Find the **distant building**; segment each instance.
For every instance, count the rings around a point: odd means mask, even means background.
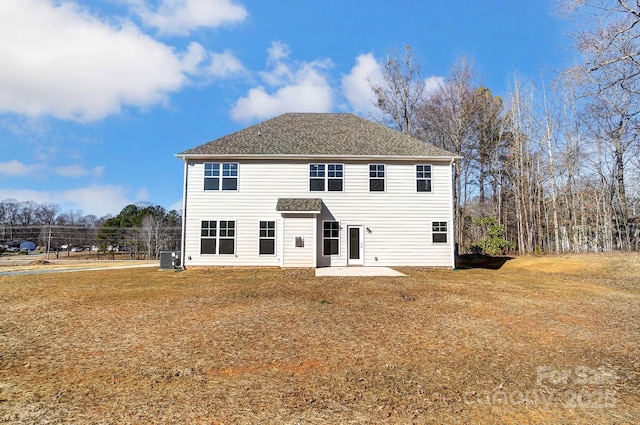
[[[34,242],[28,241],[22,241],[21,243],[20,241],[19,248],[21,250],[32,251],[36,249],[36,245]]]

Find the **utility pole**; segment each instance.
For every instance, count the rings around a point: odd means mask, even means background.
[[[47,260],[49,260],[50,256],[50,246],[52,234],[52,228],[50,224],[49,229],[49,231],[47,247]]]

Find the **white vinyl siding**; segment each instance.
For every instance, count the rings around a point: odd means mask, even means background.
[[[282,266],[285,267],[304,267],[306,268],[315,266],[314,258],[315,252],[313,242],[315,236],[316,228],[314,224],[315,217],[308,214],[285,214],[284,220],[283,247],[284,260]],[[296,238],[302,241],[302,246],[296,246]]]
[[[203,163],[212,161],[193,162],[187,166],[186,246],[183,255],[186,267],[193,265],[281,266],[290,260],[301,267],[312,267],[314,254],[319,266],[343,266],[347,264],[347,250],[342,248],[337,256],[326,257],[322,255],[322,221],[339,221],[342,228],[339,246],[346,247],[346,225],[362,225],[366,229],[362,235],[364,247],[364,265],[369,266],[434,266],[453,267],[452,215],[451,167],[449,161],[429,161],[431,168],[432,191],[428,196],[416,191],[416,165],[426,162],[396,161],[385,159],[385,192],[370,192],[369,161],[354,161],[344,162],[343,192],[310,192],[309,187],[309,161],[295,160],[277,160],[239,161],[238,192],[202,190]],[[209,220],[217,217],[233,217],[236,222],[236,243],[235,256],[200,256],[200,226],[202,220]],[[284,216],[275,210],[277,198],[322,198],[324,206],[322,213],[314,217],[307,214],[299,223],[294,219],[283,228],[285,221],[292,217]],[[259,255],[259,236],[257,231],[260,221],[276,221],[276,255]],[[448,243],[432,243],[432,221],[448,222]],[[304,249],[294,250],[295,236],[304,236]]]

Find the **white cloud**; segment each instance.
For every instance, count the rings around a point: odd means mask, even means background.
[[[5,199],[15,199],[21,201],[27,200],[39,203],[51,203],[59,205],[62,211],[73,210],[81,210],[86,214],[93,214],[100,217],[109,214],[115,215],[119,213],[123,207],[129,204],[135,203],[139,199],[133,199],[129,196],[130,190],[121,186],[97,185],[92,185],[87,187],[60,191],[44,191],[13,189],[0,189],[0,200]]]
[[[57,118],[90,122],[120,111],[123,106],[143,107],[165,102],[169,93],[179,90],[189,82],[188,75],[197,73],[198,59],[204,57],[201,46],[194,42],[185,53],[176,52],[173,47],[163,44],[142,33],[138,28],[125,20],[118,26],[97,18],[73,2],[51,2],[47,0],[1,0],[0,5],[0,40],[11,41],[0,44],[2,63],[0,67],[0,113],[6,112],[29,116],[51,115]],[[181,2],[165,1],[162,5],[169,7]],[[227,1],[213,5],[228,5]]]
[[[436,91],[445,85],[445,78],[440,76],[431,76],[425,79],[425,95],[428,96]]]
[[[120,186],[97,185],[93,185],[87,187],[63,191],[58,194],[60,201],[76,206],[73,209],[79,209],[86,212],[100,216],[108,214],[118,214],[123,207],[136,201],[129,198],[127,189]]]
[[[271,69],[258,74],[266,83],[275,89],[268,91],[264,86],[260,85],[250,89],[246,95],[238,100],[231,111],[232,118],[239,121],[249,121],[255,119],[264,119],[288,112],[330,112],[333,102],[333,91],[328,80],[328,69],[333,65],[329,60],[323,59],[310,62],[296,63],[286,62],[289,54],[289,49],[287,45],[279,42],[274,42],[268,52],[269,57],[267,65]]]
[[[68,166],[59,166],[54,169],[56,174],[63,177],[74,177],[74,178],[86,176],[99,176],[103,174],[105,167],[101,166],[94,167],[93,169],[87,169],[79,165],[72,165]]]
[[[381,67],[374,57],[371,53],[359,55],[356,59],[356,63],[349,74],[343,76],[342,81],[342,90],[345,97],[355,112],[369,114],[377,111],[375,104],[376,98],[370,84],[378,84],[383,80]]]
[[[276,86],[286,84],[291,81],[294,77],[290,64],[286,62],[289,58],[291,52],[288,45],[279,41],[273,41],[270,47],[267,51],[267,66],[269,70],[260,72],[259,75],[265,83],[272,86]]]
[[[187,69],[191,70],[189,74],[220,79],[242,76],[246,73],[246,69],[240,60],[229,50],[219,53],[207,51],[198,43],[192,42],[189,46],[187,52],[182,55],[182,59]]]
[[[5,162],[0,162],[0,173],[9,176],[25,176],[33,171],[38,168],[36,165],[28,165],[16,160],[12,160]]]
[[[195,30],[202,28],[214,28],[226,24],[241,22],[248,16],[246,9],[241,5],[236,4],[230,0],[160,0],[158,7],[154,10],[148,6],[148,2],[143,0],[135,0],[129,2],[138,6],[134,8],[146,25],[157,28],[160,33],[168,35],[186,35]]]
[[[345,97],[354,111],[358,113],[369,114],[377,114],[379,111],[375,105],[376,101],[375,95],[371,89],[371,84],[384,84],[384,79],[381,65],[371,53],[359,55],[356,59],[356,63],[349,73],[343,76],[342,81],[342,90]],[[428,97],[445,84],[445,78],[440,76],[429,76],[424,81],[425,86],[424,91],[424,96]]]
[[[198,72],[198,67],[208,55],[203,46],[195,42],[191,42],[188,47],[186,52],[181,55],[182,64],[187,72],[192,74]]]
[[[284,60],[288,59],[291,52],[290,47],[285,43],[277,40],[272,42],[271,46],[267,50],[268,55],[267,58],[267,65],[273,66],[278,64]]]
[[[103,166],[98,166],[88,169],[80,165],[57,166],[53,168],[52,172],[50,168],[38,163],[30,164],[26,164],[16,160],[12,160],[5,162],[0,162],[0,175],[13,176],[27,176],[36,172],[38,172],[44,175],[54,173],[59,176],[75,178],[87,176],[92,176],[99,177],[104,173],[105,167]]]
[[[207,75],[217,78],[226,78],[246,73],[246,69],[240,60],[234,56],[231,52],[227,51],[221,53],[210,53],[209,55],[211,62],[207,69]]]

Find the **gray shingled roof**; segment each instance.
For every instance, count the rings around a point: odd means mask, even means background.
[[[382,125],[364,119],[352,114],[326,113],[287,113],[180,153],[176,156],[207,156],[262,155],[347,156],[356,157],[360,156],[441,157],[456,157],[452,153],[398,132]]]
[[[276,206],[276,211],[281,212],[302,212],[321,211],[322,207],[322,200],[319,198],[278,198]]]

